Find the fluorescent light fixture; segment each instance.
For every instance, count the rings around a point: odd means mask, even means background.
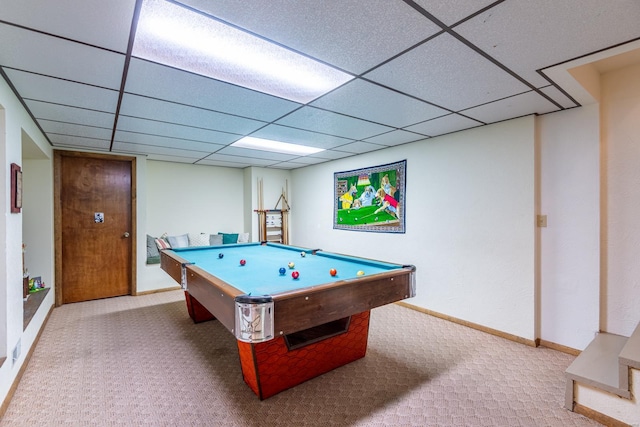
[[[234,147],[245,148],[295,155],[304,156],[321,152],[326,150],[319,148],[288,143],[253,137],[245,137],[244,137],[230,145]]]
[[[345,83],[355,78],[348,74],[211,18],[165,0],[144,0],[138,22],[133,50],[134,56],[195,73],[258,91],[301,103],[307,103]]]

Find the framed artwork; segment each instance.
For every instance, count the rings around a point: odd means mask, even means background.
[[[334,229],[358,231],[394,233],[405,233],[405,205],[406,159],[399,162],[343,172],[334,173]]]
[[[10,170],[11,172],[11,213],[20,213],[22,206],[22,172],[20,166],[12,162]]]

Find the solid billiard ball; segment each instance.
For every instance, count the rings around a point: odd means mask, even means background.
[[[240,265],[243,266],[246,264],[246,260],[242,259],[240,261]]]
[[[365,274],[364,271],[360,270],[357,272],[357,276],[363,276]]]
[[[288,265],[289,268],[292,269],[296,266],[295,265],[293,262],[289,262]]]
[[[282,275],[284,275],[286,273],[286,269],[283,267],[282,266],[279,270],[279,274]]]
[[[299,277],[299,272],[297,271],[293,271],[291,275],[293,279],[298,279]]]
[[[223,253],[219,253],[218,256],[219,259],[221,259],[225,256],[224,255]]]
[[[301,257],[305,257],[306,256],[306,252],[303,251],[300,253]]]
[[[337,274],[337,270],[332,268],[329,272],[331,276],[336,276]]]

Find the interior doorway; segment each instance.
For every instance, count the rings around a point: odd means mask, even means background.
[[[54,161],[56,292],[56,305],[131,294],[135,288],[135,244],[136,240],[135,199],[135,158],[97,154],[62,151],[55,151]]]

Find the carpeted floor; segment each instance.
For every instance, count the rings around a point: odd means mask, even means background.
[[[54,309],[26,371],[0,426],[119,426],[145,425],[154,426],[562,426],[594,426],[600,424],[562,408],[565,382],[563,373],[574,357],[548,349],[528,347],[395,305],[372,310],[369,345],[366,357],[261,402],[243,382],[234,337],[216,321],[194,325],[187,314],[182,292],[174,291],[135,297],[122,297],[67,305]]]

